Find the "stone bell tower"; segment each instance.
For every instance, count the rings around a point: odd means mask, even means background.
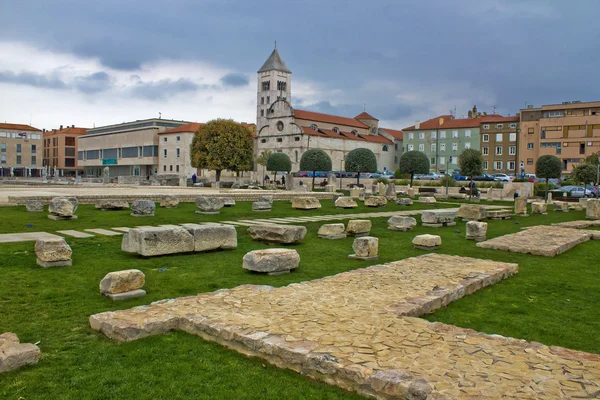
[[[291,104],[291,71],[283,61],[275,45],[274,50],[262,66],[257,72],[257,79],[258,83],[257,90],[257,133],[264,126],[268,124],[268,116],[269,108],[277,99],[282,98]]]

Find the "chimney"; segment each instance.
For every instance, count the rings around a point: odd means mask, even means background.
[[[420,129],[420,120],[416,120],[415,123],[415,129]]]
[[[74,123],[71,127],[71,128],[75,128],[75,127]]]
[[[60,125],[60,128],[58,129],[62,130],[63,129],[63,125]]]
[[[43,132],[44,134],[46,131],[44,127]]]
[[[473,118],[477,118],[477,109],[476,105],[474,105],[472,110]]]

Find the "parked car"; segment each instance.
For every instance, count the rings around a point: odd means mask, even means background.
[[[540,179],[535,176],[537,175],[533,174],[525,174],[525,178],[530,182],[534,182],[535,183],[540,182]]]
[[[512,178],[508,175],[506,174],[499,173],[491,175],[494,177],[494,181],[511,182],[514,177]]]
[[[472,179],[474,181],[494,181],[494,177],[492,175],[488,174],[484,174],[480,176],[473,176]]]
[[[439,180],[441,179],[443,175],[437,173],[431,172],[427,174],[419,174],[414,176],[414,179],[423,180]]]
[[[559,189],[561,191],[565,193],[569,197],[579,198],[583,198],[596,197],[595,188],[588,185],[587,187],[579,186],[566,186]]]
[[[395,179],[395,175],[394,172],[390,171],[387,171],[382,174],[383,179],[384,178],[389,179]]]
[[[454,173],[450,176],[457,181],[466,181],[467,179],[467,177],[459,174],[460,173]]]

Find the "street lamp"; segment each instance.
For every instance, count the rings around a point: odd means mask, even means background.
[[[448,161],[446,163],[446,174],[449,175],[449,169],[450,158],[449,156]],[[449,183],[449,178],[446,178],[446,196],[448,196],[448,192],[449,188],[448,189]]]

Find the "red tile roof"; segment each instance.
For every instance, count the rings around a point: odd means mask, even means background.
[[[87,130],[87,128],[74,127],[66,127],[68,128],[50,130],[44,133],[44,136],[63,135],[69,134],[70,135],[82,135],[86,134]]]
[[[202,126],[206,124],[200,123],[188,123],[162,132],[157,133],[160,135],[163,134],[170,134],[177,133],[190,132],[194,133]]]
[[[360,119],[373,120],[379,121],[379,120],[375,118],[366,112],[363,112],[358,115],[354,117],[355,119],[360,120]]]
[[[519,116],[510,117],[506,117],[499,115],[489,115],[476,118],[455,119],[450,115],[442,115],[420,123],[419,130],[440,129],[478,127],[481,123],[492,122],[519,122]],[[403,131],[409,131],[416,130],[414,125],[407,128],[404,128]],[[440,119],[444,119],[441,125],[440,123]]]
[[[403,132],[399,130],[395,130],[386,128],[380,128],[384,131],[392,136],[396,139],[401,140],[403,139]]]
[[[392,141],[382,136],[378,135],[356,135],[349,132],[345,132],[335,133],[334,131],[325,129],[313,130],[312,128],[303,126],[302,129],[304,133],[308,135],[321,137],[328,138],[335,138],[345,140],[354,140],[372,142],[390,144],[392,144]]]
[[[358,135],[364,140],[370,142],[380,143],[387,144],[391,144],[394,143],[390,140],[382,136],[378,135]]]
[[[42,131],[39,129],[35,128],[28,125],[22,124],[1,123],[0,124],[0,129],[22,130],[27,131]]]
[[[349,118],[314,112],[303,110],[294,110],[294,118],[299,119],[328,123],[336,125],[340,125],[364,128],[368,129],[369,127],[365,124],[353,118]]]

